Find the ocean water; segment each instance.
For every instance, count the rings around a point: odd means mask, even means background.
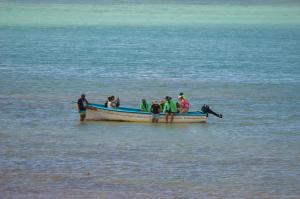
[[[3,1],[0,5],[0,116],[0,198],[300,198],[300,192],[300,44],[300,6],[295,2],[283,3],[279,1],[246,5],[242,2],[232,1],[228,4],[190,1],[183,4],[173,0],[163,4],[156,0],[155,4],[119,1],[113,4],[107,1],[70,2],[66,1],[52,3],[31,1],[26,3],[19,1],[9,2]],[[104,122],[80,122],[73,102],[84,92],[90,102],[103,103],[108,95],[120,96],[122,106],[137,107],[142,98],[159,100],[168,94],[176,98],[183,91],[189,98],[192,110],[199,110],[204,103],[210,105],[215,111],[223,114],[224,118],[220,119],[210,116],[207,124],[160,124],[156,125],[148,124]]]

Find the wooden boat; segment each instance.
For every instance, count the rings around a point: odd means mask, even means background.
[[[115,109],[111,108],[107,108],[103,105],[97,104],[89,104],[87,107],[86,115],[86,119],[89,120],[99,120],[110,121],[133,122],[151,122],[152,118],[152,114],[148,112],[143,112],[138,109],[121,107]],[[195,111],[197,112],[192,112],[175,114],[173,123],[203,123],[207,121],[207,114],[199,111]],[[159,120],[160,123],[165,123],[165,114],[161,113],[161,116]]]

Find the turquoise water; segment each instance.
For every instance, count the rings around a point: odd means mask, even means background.
[[[155,5],[123,5],[97,4],[71,5],[65,4],[21,4],[1,3],[0,10],[0,103],[2,108],[0,115],[0,198],[225,198],[299,198],[300,135],[300,49],[299,6],[267,6],[253,5],[249,7],[237,5],[227,9],[228,5],[198,5],[193,6],[170,3],[171,8]],[[224,113],[224,120],[210,116],[207,124],[178,125],[101,122],[80,122],[72,101],[76,101],[81,93],[85,93],[90,101],[103,104],[108,95],[120,96],[123,106],[137,107],[141,98],[160,99],[167,95],[175,97],[183,91],[189,97],[192,110],[199,110],[204,103],[209,104],[218,112]],[[104,6],[107,12],[105,20],[90,20],[94,15],[83,13],[96,11],[96,17],[103,17],[98,12]],[[214,12],[215,18],[198,12],[197,7],[209,13]],[[67,17],[63,18],[61,9],[67,9]],[[156,19],[151,18],[151,12],[156,13]],[[120,9],[123,14],[117,15]]]

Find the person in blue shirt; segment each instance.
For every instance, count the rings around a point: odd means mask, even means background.
[[[83,94],[82,93],[81,98],[79,98],[77,102],[78,110],[78,111],[80,115],[80,121],[84,121],[86,117],[86,108],[89,103],[85,97],[85,94]]]

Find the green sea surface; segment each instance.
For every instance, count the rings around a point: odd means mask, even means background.
[[[203,5],[169,4],[149,4],[117,5],[97,4],[93,5],[89,4],[52,4],[48,3],[36,4],[18,4],[2,3],[0,6],[0,26],[7,26],[88,26],[111,25],[117,26],[120,25],[138,26],[155,25],[187,25],[210,24],[300,24],[300,5],[290,6],[252,5]]]

